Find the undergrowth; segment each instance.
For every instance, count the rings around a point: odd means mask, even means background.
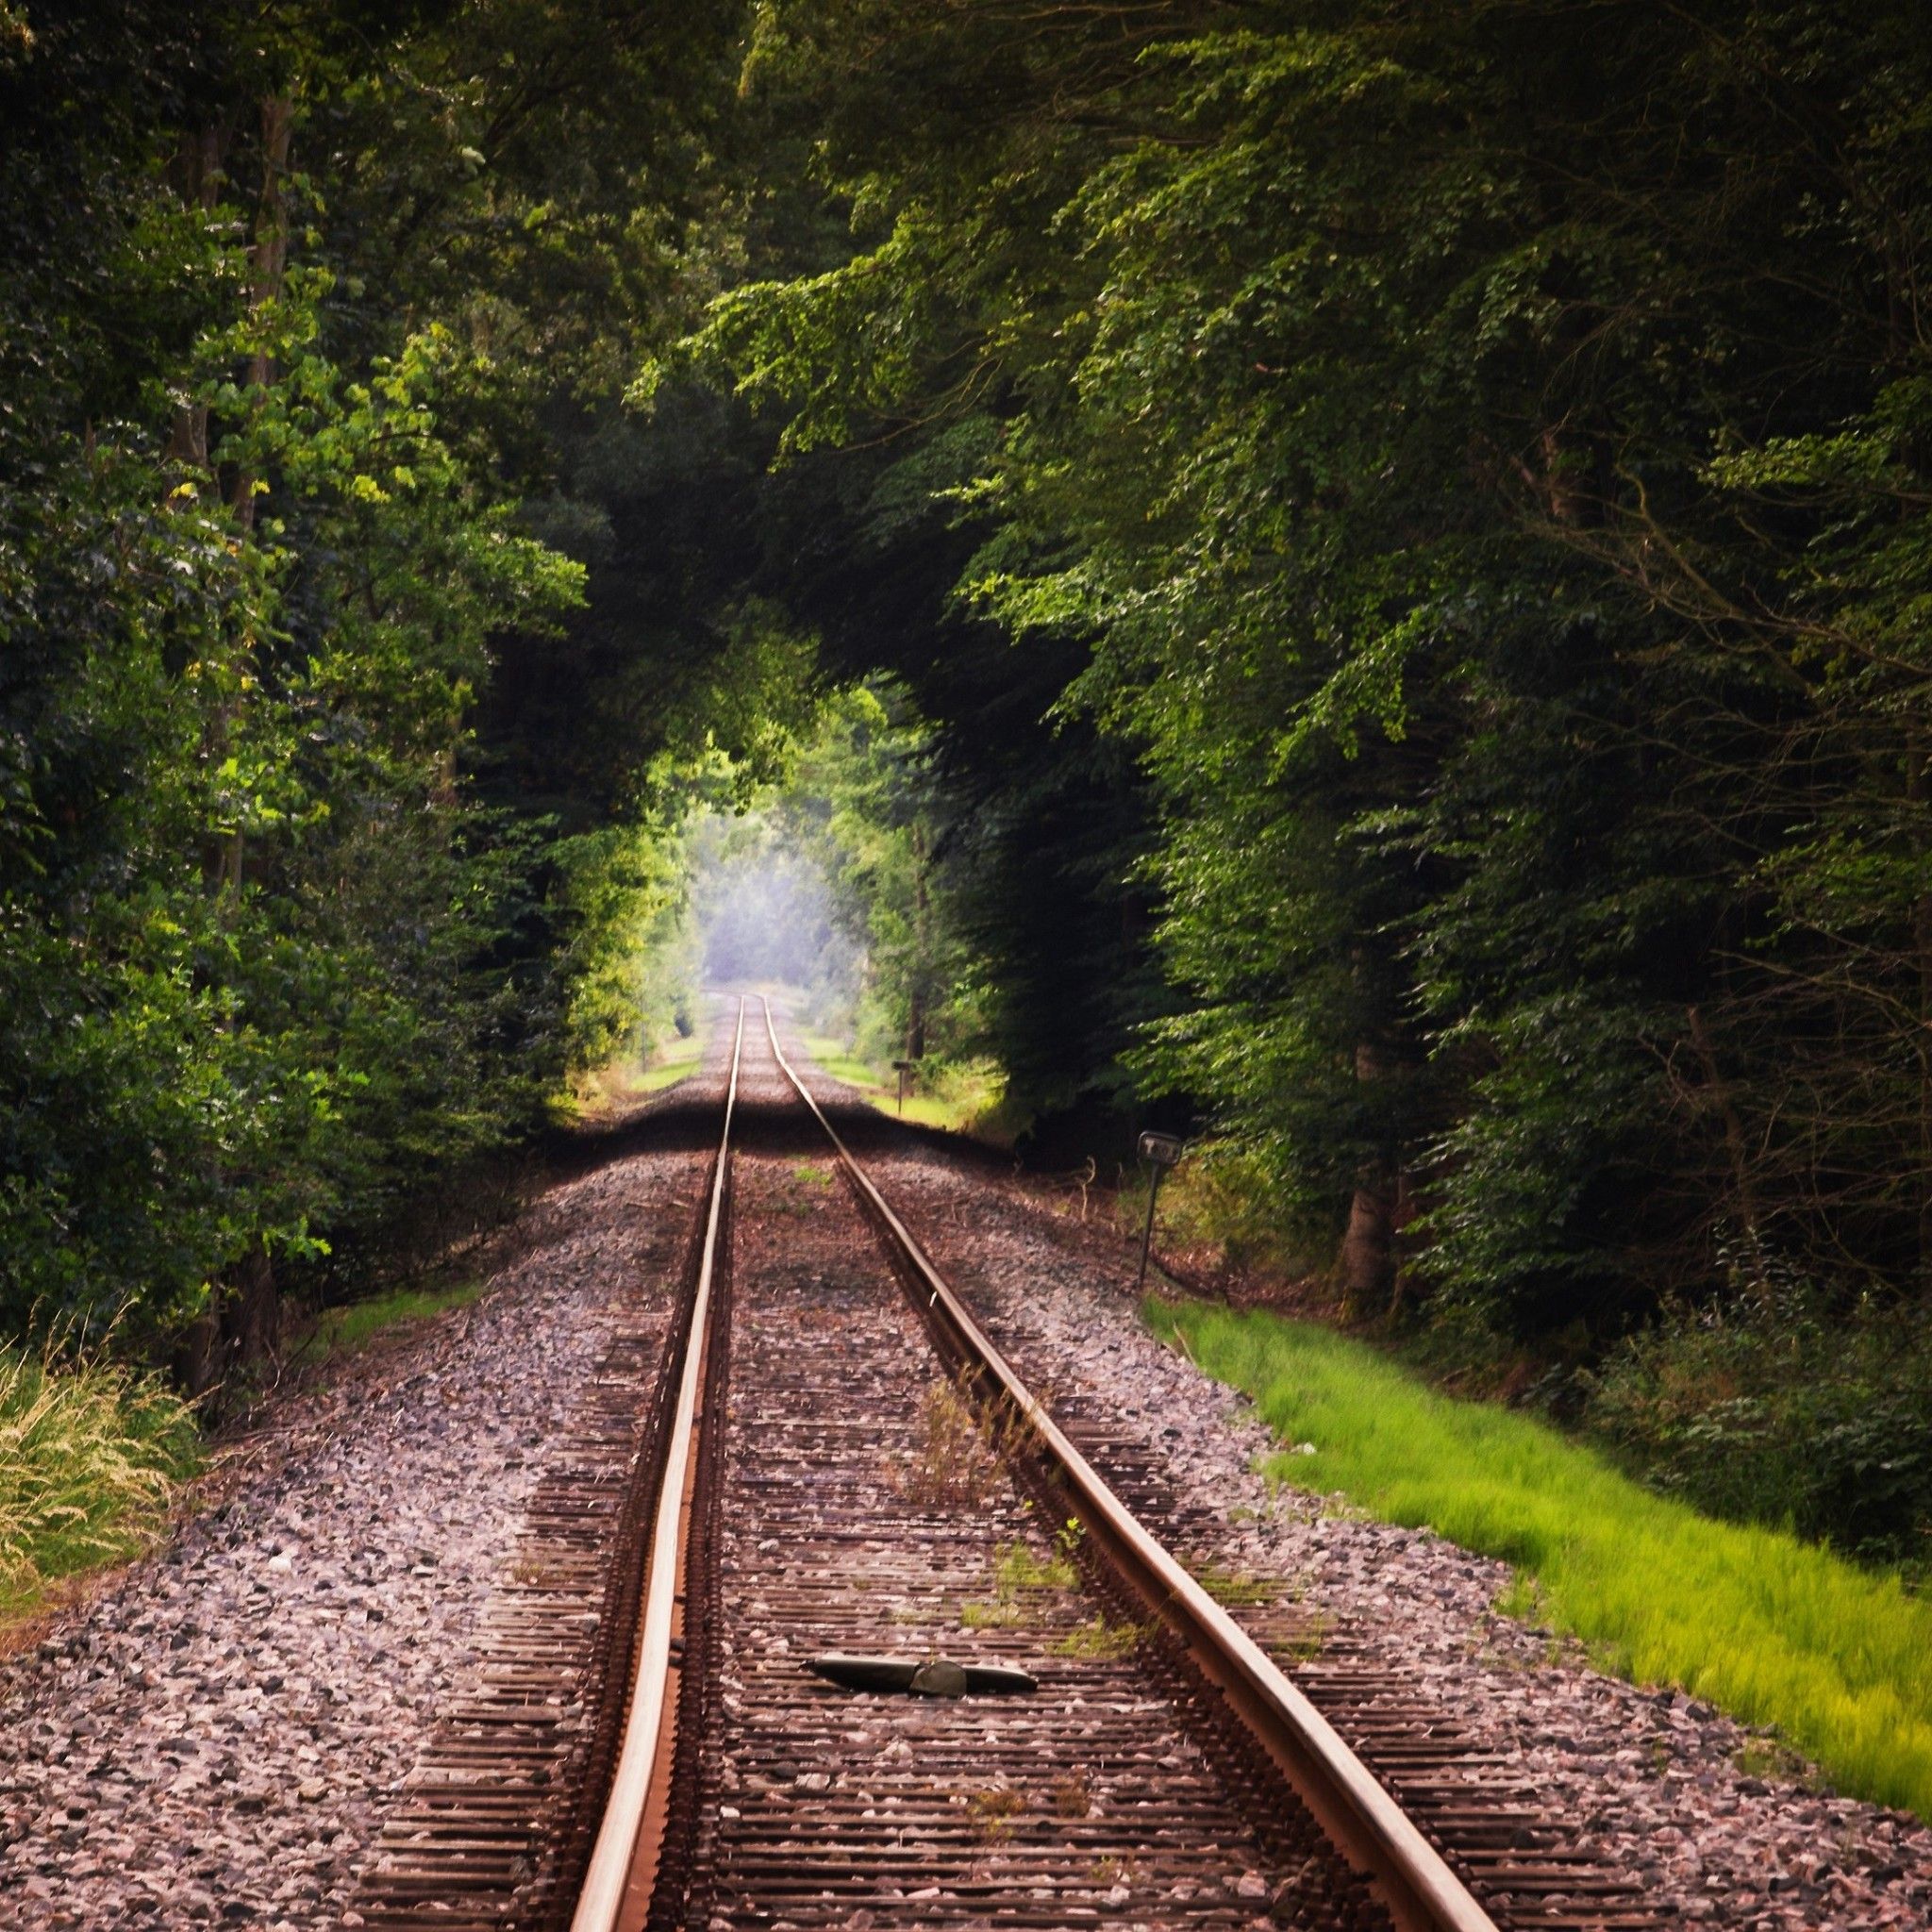
[[[441,1312],[472,1304],[483,1291],[482,1282],[471,1282],[451,1287],[428,1289],[404,1289],[323,1310],[306,1348],[308,1353],[319,1356],[345,1354],[362,1348],[386,1329],[420,1322]]]
[[[705,1041],[699,1033],[694,1032],[688,1036],[674,1035],[651,1056],[649,1063],[637,1069],[629,1077],[629,1091],[640,1096],[659,1091],[695,1074],[701,1066]]]
[[[1898,1575],[1864,1570],[1782,1529],[1716,1521],[1623,1474],[1601,1454],[1529,1415],[1440,1395],[1370,1346],[1314,1324],[1204,1304],[1149,1302],[1146,1317],[1162,1333],[1180,1336],[1206,1372],[1248,1392],[1280,1439],[1314,1451],[1272,1458],[1271,1477],[1319,1491],[1338,1491],[1378,1519],[1434,1529],[1463,1547],[1510,1562],[1531,1581],[1541,1619],[1584,1640],[1606,1666],[1641,1682],[1672,1682],[1753,1725],[1769,1726],[1820,1765],[1841,1790],[1932,1816],[1932,1604],[1911,1595]]]
[[[1230,1272],[1257,1271],[1297,1280],[1311,1272],[1310,1257],[1332,1245],[1332,1236],[1285,1208],[1264,1156],[1228,1141],[1203,1139],[1189,1142],[1185,1158],[1162,1181],[1158,1200],[1157,1247],[1215,1248]],[[1123,1167],[1114,1204],[1115,1224],[1124,1236],[1139,1241],[1146,1211],[1149,1174],[1144,1163]]]
[[[1103,1615],[1096,1615],[1075,1628],[1052,1645],[1053,1655],[1088,1660],[1113,1661],[1130,1655],[1141,1643],[1148,1631],[1139,1624],[1113,1624]]]
[[[1004,1077],[993,1062],[982,1059],[924,1062],[915,1074],[901,1114],[895,1071],[853,1051],[833,1036],[808,1034],[803,1044],[814,1066],[827,1077],[856,1089],[866,1101],[883,1111],[914,1124],[971,1135],[996,1144],[1008,1145],[1025,1121],[1008,1104]]]
[[[148,1373],[95,1357],[73,1360],[0,1346],[0,1619],[30,1611],[52,1582],[131,1556],[152,1541],[163,1525],[176,1488],[198,1466],[198,1434],[192,1407]]]
[[[1924,1576],[1932,1574],[1932,1328],[1914,1311],[1868,1300],[1845,1306],[1801,1281],[1774,1281],[1723,1307],[1677,1306],[1614,1352],[1591,1382],[1585,1422],[1640,1468],[1648,1485],[1726,1517],[1781,1524],[1868,1561],[1903,1563]]]
[[[978,1509],[994,1494],[1002,1478],[997,1450],[961,1383],[936,1381],[929,1385],[923,1396],[913,1440],[905,1455],[895,1460],[889,1474],[897,1492],[920,1507],[936,1510]]]
[[[1078,1579],[1074,1556],[1082,1533],[1078,1522],[1071,1520],[1058,1532],[1052,1555],[1041,1557],[1024,1538],[1013,1538],[1000,1546],[992,1568],[993,1594],[991,1599],[966,1602],[961,1608],[961,1626],[971,1629],[1008,1627],[1032,1622],[1033,1612],[1025,1601],[1026,1592],[1063,1592],[1076,1588]]]

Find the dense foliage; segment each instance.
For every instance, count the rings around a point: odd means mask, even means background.
[[[1924,287],[1932,232],[1932,49],[1916,8],[1733,1],[1684,9],[1522,0],[1051,6],[774,0],[759,8],[745,86],[851,217],[841,259],[784,258],[722,296],[680,359],[767,410],[793,464],[928,475],[927,499],[973,539],[932,616],[991,624],[1020,667],[1079,659],[1055,701],[1134,750],[1157,794],[1158,958],[1178,998],[1141,1037],[1143,1080],[1186,1094],[1293,1213],[1303,1247],[1365,1312],[1413,1303],[1514,1338],[1599,1345],[1676,1295],[1717,1300],[1777,1331],[1784,1284],[1894,1336],[1922,1324],[1932,1284],[1932,809],[1925,742],[1932,383]],[[1826,1323],[1797,1374],[1862,1377],[1871,1346]],[[1914,1478],[1884,1519],[1893,1538],[1932,1518],[1932,1486]],[[1924,1439],[1914,1408],[1889,1441]]]
[[[0,10],[0,1321],[133,1307],[142,1337],[247,1315],[272,1257],[379,1223],[438,1162],[528,1128],[563,1074],[633,1042],[675,920],[684,798],[781,797],[763,831],[705,832],[756,866],[774,823],[829,877],[882,1041],[998,1058],[1043,1126],[1158,1104],[1192,1118],[1350,1307],[1589,1365],[1603,1425],[1695,1491],[1687,1443],[1725,1429],[1726,1507],[1821,1523],[1880,1464],[1888,1499],[1842,1532],[1865,1549],[1905,1548],[1932,1517],[1926,1413],[1895,1364],[1921,1359],[1932,1283],[1932,596],[1931,49],[1915,6],[1813,1],[1315,0],[775,0],[691,12],[496,0],[181,9],[89,0]],[[1805,1478],[1763,1445],[1794,1427],[1840,1445]]]
[[[436,1166],[530,1125],[570,1057],[609,1034],[609,960],[674,886],[638,823],[599,824],[596,805],[651,791],[650,760],[706,735],[702,701],[631,721],[628,760],[595,793],[522,780],[513,731],[475,740],[476,697],[502,652],[541,653],[600,608],[595,546],[539,525],[526,506],[559,497],[564,462],[671,296],[673,243],[702,162],[695,140],[728,31],[503,1],[455,8],[94,5],[8,10],[0,41],[0,1323],[77,1331],[122,1317],[123,1340],[158,1343],[192,1325],[191,1380],[218,1370],[215,1342],[253,1349],[274,1314],[273,1262],[388,1215]]]

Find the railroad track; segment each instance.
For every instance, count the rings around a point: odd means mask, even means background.
[[[1143,1451],[1076,1404],[1058,1422],[938,1271],[783,1053],[768,1003],[738,1003],[722,1119],[677,1309],[664,1324],[624,1503],[598,1510],[625,1539],[591,1624],[602,1668],[525,1654],[476,1711],[455,1802],[431,1767],[374,1883],[369,1924],[615,1932],[771,1927],[1301,1926],[1477,1932],[1501,1924],[1641,1926],[1655,1921],[1630,1889],[1559,1843],[1527,1794],[1403,1687],[1351,1665],[1345,1645],[1306,1656],[1307,1613],[1263,1593],[1225,1606],[1135,1512],[1160,1521],[1166,1499]],[[814,1675],[806,1659],[835,1651],[1024,1667],[1038,1688],[1015,1697],[856,1693]],[[585,1743],[557,1749],[558,1707],[594,1706]],[[532,1803],[532,1749],[544,1783],[576,1790]],[[1492,1919],[1468,1882],[1509,1907]]]

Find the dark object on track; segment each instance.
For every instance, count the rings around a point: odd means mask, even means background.
[[[902,1657],[859,1656],[828,1652],[808,1659],[806,1667],[814,1674],[844,1688],[860,1691],[949,1697],[978,1694],[1029,1693],[1038,1690],[1038,1680],[1031,1673],[1016,1667],[960,1663],[942,1657],[918,1659]]]

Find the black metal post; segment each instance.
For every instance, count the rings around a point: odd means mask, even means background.
[[[1185,1149],[1185,1142],[1178,1137],[1148,1130],[1140,1136],[1138,1149],[1141,1158],[1148,1161],[1152,1169],[1148,1208],[1141,1246],[1137,1291],[1143,1291],[1151,1249],[1151,1241],[1159,1185],[1166,1172],[1179,1161]]]
[[[1166,1170],[1162,1164],[1155,1163],[1153,1167],[1148,1207],[1140,1258],[1139,1275],[1137,1281],[1137,1292],[1144,1291],[1144,1282],[1149,1261],[1158,1193],[1161,1179]]]

